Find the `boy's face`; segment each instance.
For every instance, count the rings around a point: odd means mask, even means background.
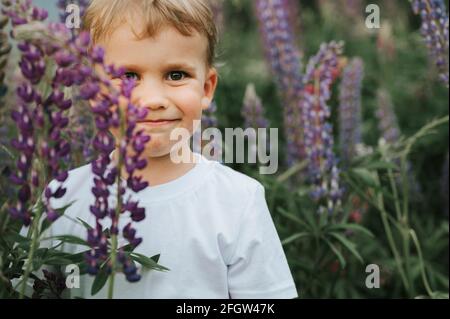
[[[136,84],[132,97],[132,102],[137,105],[148,109],[147,120],[137,124],[138,129],[144,128],[147,134],[151,135],[151,140],[147,145],[146,155],[152,157],[159,157],[169,154],[173,145],[178,141],[170,141],[170,133],[176,128],[186,128],[192,135],[193,129],[193,120],[201,120],[202,110],[207,108],[212,100],[217,83],[217,74],[215,69],[206,66],[207,39],[195,31],[191,37],[184,36],[171,26],[164,27],[153,37],[149,37],[139,40],[135,37],[129,24],[121,24],[107,40],[97,43],[105,48],[105,63],[125,67],[127,72],[125,77],[135,79]],[[112,79],[113,84],[119,86],[122,79]],[[110,131],[117,139],[119,132],[115,129]]]

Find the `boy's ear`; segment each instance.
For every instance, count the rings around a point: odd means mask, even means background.
[[[202,100],[202,109],[204,110],[208,108],[212,100],[213,100],[218,81],[218,76],[217,71],[215,68],[211,67],[208,72],[206,76],[206,78],[204,86],[204,97]]]

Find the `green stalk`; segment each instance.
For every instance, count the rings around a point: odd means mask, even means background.
[[[391,187],[392,191],[393,191],[395,207],[397,219],[400,224],[401,222],[402,218],[402,211],[401,211],[399,195],[397,187],[394,176],[392,170],[393,169],[388,169],[388,174]]]
[[[423,283],[428,294],[431,298],[433,296],[433,292],[427,278],[424,262],[421,248],[420,243],[416,235],[415,231],[412,229],[408,232],[411,236],[416,247],[418,253],[421,272]]]
[[[19,298],[23,299],[25,295],[26,286],[32,269],[34,255],[36,248],[36,244],[37,246],[39,232],[38,231],[39,224],[42,213],[42,209],[38,209],[38,210],[36,214],[33,219],[32,225],[30,229],[31,231],[32,240],[28,256],[26,263],[26,269],[22,280],[21,290]]]
[[[403,269],[402,263],[399,252],[398,252],[389,223],[387,216],[388,215],[385,208],[383,196],[381,193],[377,197],[378,203],[379,209],[380,207],[381,218],[390,247],[397,265],[397,267],[406,290],[409,292],[410,288],[407,278]],[[380,184],[378,173],[377,172],[376,178],[378,185]]]
[[[402,228],[403,252],[404,252],[405,266],[407,276],[410,283],[410,295],[414,296],[414,288],[411,276],[410,265],[410,253],[409,230],[409,189],[407,173],[407,161],[406,157],[408,153],[405,153],[401,159],[401,168],[403,195],[403,214],[401,222]]]
[[[393,174],[392,169],[388,169],[388,174],[391,187],[394,197],[394,202],[395,208],[398,224],[400,227],[400,231],[402,238],[403,251],[405,266],[405,272],[409,283],[410,291],[407,292],[412,296],[414,295],[412,282],[410,272],[409,243],[409,237],[408,232],[409,228],[407,219],[402,213],[399,194],[396,182]],[[408,197],[407,199],[408,193],[405,194],[405,189],[408,190],[408,185],[405,185],[405,177],[403,161],[402,159],[401,168],[401,172],[403,191],[403,214],[405,211],[405,206],[408,207],[407,203]]]

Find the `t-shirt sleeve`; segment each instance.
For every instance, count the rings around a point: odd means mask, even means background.
[[[278,235],[266,202],[264,192],[264,187],[259,183],[253,197],[245,211],[239,226],[238,237],[234,251],[228,263],[228,285],[230,298],[235,299],[289,299],[298,297],[297,291]]]

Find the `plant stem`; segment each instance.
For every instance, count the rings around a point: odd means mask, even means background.
[[[400,205],[400,201],[397,187],[394,176],[392,170],[393,169],[388,169],[388,174],[392,191],[393,191],[395,207],[396,211],[397,219],[399,223],[401,223],[401,219],[402,213]]]
[[[400,165],[401,177],[403,190],[403,216],[402,211],[400,199],[396,181],[393,174],[392,169],[388,169],[388,174],[391,187],[394,197],[394,202],[398,224],[400,225],[400,231],[402,239],[405,268],[406,276],[408,280],[410,289],[411,290],[407,292],[412,296],[414,295],[413,288],[413,284],[411,278],[409,264],[409,246],[409,237],[408,233],[409,229],[408,223],[408,219],[404,214],[407,213],[408,202],[408,189],[407,180],[405,177],[405,167],[403,158]]]
[[[420,245],[420,243],[414,230],[412,228],[409,232],[412,238],[417,250],[419,256],[419,260],[421,269],[422,279],[426,290],[429,296],[431,297],[433,296],[433,292],[427,278],[424,262],[422,252]]]
[[[32,269],[34,254],[35,252],[38,239],[38,233],[39,235],[38,228],[39,224],[42,213],[42,209],[38,209],[38,210],[35,216],[34,216],[31,228],[31,232],[32,240],[28,256],[26,263],[26,269],[23,278],[20,295],[20,299],[24,298],[28,279],[30,275]]]
[[[377,197],[378,203],[380,210],[382,222],[384,227],[387,238],[399,271],[401,277],[406,290],[409,292],[410,290],[409,283],[403,269],[402,262],[396,246],[387,216],[388,215],[385,209],[383,196],[380,192]],[[377,184],[380,184],[378,173],[376,175]]]
[[[408,153],[405,153],[401,158],[401,174],[402,178],[403,198],[403,214],[402,219],[400,224],[402,228],[403,249],[406,274],[410,284],[410,294],[412,297],[415,293],[414,292],[413,280],[412,282],[410,267],[410,254],[409,231],[409,195],[408,172],[407,158]]]

